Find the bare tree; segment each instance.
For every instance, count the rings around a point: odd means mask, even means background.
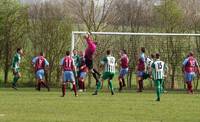
[[[64,14],[63,10],[59,3],[58,3],[54,2],[46,2],[42,4],[35,4],[31,6],[30,11],[30,19],[31,17],[30,24],[30,38],[32,42],[34,48],[34,52],[37,52],[42,51],[46,53],[46,56],[49,61],[50,64],[48,76],[49,76],[47,81],[52,82],[52,80],[57,81],[59,80],[60,76],[59,62],[62,56],[64,56],[66,50],[70,50],[70,45],[71,25],[71,21],[66,14]],[[52,77],[55,76],[57,77]]]
[[[186,26],[186,31],[192,31],[196,33],[199,33],[200,31],[200,8],[199,6],[200,2],[199,0],[195,0],[187,1],[185,0],[180,3],[182,7],[185,11],[184,18],[184,22]],[[200,37],[195,37],[195,43],[191,45],[195,45],[196,43],[195,49],[191,49],[191,47],[188,51],[194,50],[192,51],[194,51],[198,54],[200,53]],[[195,89],[197,89],[199,84],[199,78],[197,78],[197,80],[196,85],[194,81],[195,87]],[[200,56],[198,55],[196,55],[197,58],[200,59]],[[190,46],[193,47],[195,46]],[[191,39],[190,41],[192,41]]]
[[[123,31],[138,32],[147,31],[147,30],[149,27],[150,26],[153,9],[152,10],[153,1],[149,0],[150,1],[131,0],[122,1],[120,0],[116,0],[114,3],[115,7],[116,5],[115,9],[116,21],[115,21],[112,23],[111,24],[115,26],[118,31]],[[142,43],[142,41],[140,37],[136,36],[130,36],[132,37],[128,38],[129,41],[127,42],[121,40],[126,40],[128,39],[124,37],[120,37],[121,41],[120,45],[123,46],[119,48],[126,48],[129,53],[130,59],[130,72],[128,78],[128,87],[130,88],[132,83],[131,82],[133,78],[133,73],[135,70],[134,66],[135,67],[137,62],[138,56],[138,51],[140,48],[140,46],[144,46],[145,44],[146,43]],[[145,31],[144,29],[145,27]]]
[[[171,33],[178,31],[182,25],[183,21],[182,20],[183,16],[182,14],[182,10],[178,4],[177,1],[168,0],[164,0],[162,4],[161,5],[156,7],[157,14],[158,16],[157,20],[160,20],[160,26],[163,30],[164,32]],[[181,63],[182,58],[179,52],[181,52],[181,48],[180,47],[181,43],[180,39],[174,39],[174,38],[170,36],[171,37],[167,37],[166,46],[167,58],[169,66],[171,73],[171,88],[174,88],[175,82],[175,78],[179,64]],[[176,59],[176,60],[173,59],[177,58]]]

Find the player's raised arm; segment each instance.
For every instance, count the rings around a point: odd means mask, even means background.
[[[188,58],[187,58],[183,61],[182,66],[182,71],[184,74],[185,70],[185,65],[187,64],[188,60]]]
[[[89,32],[87,32],[84,37],[85,37],[85,39],[89,38],[91,36]]]
[[[37,56],[35,57],[31,60],[31,64],[34,66],[35,65]]]
[[[64,58],[62,58],[60,62],[60,68],[63,73],[63,70]]]
[[[88,32],[84,37],[86,42],[89,43],[92,41],[93,41],[91,36]]]

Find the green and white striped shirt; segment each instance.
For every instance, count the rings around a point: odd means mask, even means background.
[[[12,68],[15,69],[19,68],[20,66],[19,65],[21,61],[21,57],[19,53],[16,53],[13,58],[12,61]]]
[[[146,60],[145,64],[146,66],[145,67],[146,71],[148,74],[151,73],[152,69],[151,67],[154,61],[154,60],[148,57]]]
[[[152,65],[152,75],[154,80],[160,79],[164,79],[165,69],[166,71],[167,67],[166,65],[162,60],[161,62],[158,58]]]
[[[108,72],[115,73],[115,69],[116,63],[115,57],[114,57],[110,55],[109,55],[105,57],[104,57],[102,61],[101,60],[101,64],[104,64],[105,68],[104,67],[104,72]]]

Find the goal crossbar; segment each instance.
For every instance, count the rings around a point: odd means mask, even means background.
[[[91,34],[96,35],[118,35],[133,36],[196,36],[194,37],[200,36],[200,34],[188,33],[139,33],[123,32],[90,32]],[[75,35],[81,35],[89,33],[86,31],[72,31],[72,39],[71,46],[71,50],[74,50],[75,44]]]

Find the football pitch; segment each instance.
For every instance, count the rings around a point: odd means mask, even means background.
[[[134,90],[121,93],[117,93],[113,96],[107,91],[100,92],[98,96],[91,96],[92,92],[79,93],[79,97],[74,97],[74,93],[68,90],[66,96],[63,98],[60,97],[61,93],[58,89],[53,89],[52,91],[48,92],[44,90],[40,92],[33,90],[35,89],[27,88],[19,89],[17,92],[10,88],[2,89],[1,87],[0,92],[0,122],[190,122],[200,122],[200,97],[199,93],[193,94],[194,95],[185,94],[185,92],[181,91],[178,92],[172,91],[162,95],[160,103],[155,101],[156,97],[154,91],[145,91],[142,93],[136,93]]]

